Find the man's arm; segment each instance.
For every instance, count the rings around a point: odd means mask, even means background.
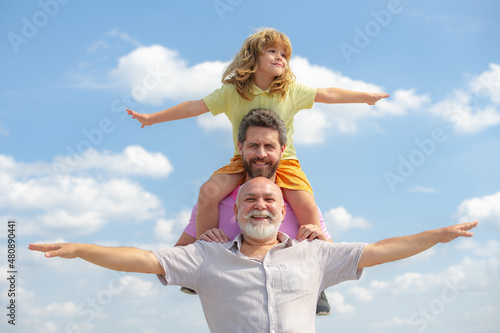
[[[439,243],[447,243],[459,237],[471,237],[474,235],[469,230],[477,226],[478,221],[474,221],[455,225],[438,229],[427,231],[411,236],[391,238],[367,245],[364,249],[358,265],[358,269],[407,258],[426,250]]]
[[[69,259],[80,258],[97,265],[110,269],[120,271],[157,274],[165,275],[165,272],[152,252],[135,248],[127,247],[106,247],[88,244],[70,243],[59,243],[57,244],[30,244],[29,249],[34,251],[45,252],[46,258],[59,257]]]

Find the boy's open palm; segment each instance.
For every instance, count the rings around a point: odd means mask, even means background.
[[[67,243],[61,243],[59,244],[30,244],[29,249],[34,251],[45,252],[45,257],[50,258],[55,257],[59,257],[69,259],[77,258],[76,253],[77,244]]]
[[[127,113],[132,116],[133,119],[137,119],[142,125],[141,128],[152,125],[152,123],[149,118],[149,115],[147,114],[141,114],[134,111],[130,109],[126,109]]]

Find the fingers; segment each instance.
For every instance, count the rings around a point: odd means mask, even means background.
[[[326,238],[323,233],[321,229],[318,226],[310,224],[311,225],[304,225],[300,227],[296,238],[298,241],[302,241],[306,239],[310,241],[317,239],[326,240]]]
[[[221,229],[214,228],[207,231],[202,235],[198,239],[203,240],[210,242],[214,241],[212,242],[222,243],[229,242],[229,238],[222,229]]]
[[[58,244],[31,244],[27,247],[32,251],[45,252],[45,256],[48,258],[50,257],[54,257],[58,256],[58,250],[62,247]]]
[[[473,233],[468,230],[470,230],[474,228],[478,225],[478,221],[477,220],[475,221],[463,223],[458,225],[459,230],[463,231],[463,236],[466,237],[472,237],[473,235]]]

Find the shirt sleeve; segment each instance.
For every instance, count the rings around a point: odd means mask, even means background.
[[[320,257],[322,262],[324,274],[324,288],[326,288],[348,280],[358,280],[361,276],[363,270],[357,268],[366,243],[340,243],[318,242],[322,247],[318,254]]]
[[[151,251],[156,257],[158,261],[165,271],[165,275],[157,275],[160,281],[164,285],[181,285],[185,287],[191,288],[196,290],[196,283],[202,279],[204,254],[203,245],[201,241],[196,241],[195,243],[185,246],[180,246],[172,248],[162,249],[156,249]]]
[[[226,112],[228,108],[230,88],[229,84],[224,84],[222,87],[216,90],[207,96],[203,98],[203,100],[207,106],[209,110],[214,116]]]
[[[295,105],[295,109],[298,110],[307,109],[311,109],[313,106],[317,91],[317,88],[312,87],[304,85],[298,82],[294,82],[290,89],[290,93],[292,94],[293,98],[293,102]]]

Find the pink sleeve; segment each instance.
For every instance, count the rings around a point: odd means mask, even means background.
[[[300,225],[297,218],[295,214],[286,200],[285,199],[286,208],[286,212],[284,221],[280,228],[280,231],[288,235],[290,238],[295,239],[297,236],[298,230]],[[321,227],[327,239],[331,239],[331,237],[327,231],[323,216],[321,212],[318,207],[319,214]]]

